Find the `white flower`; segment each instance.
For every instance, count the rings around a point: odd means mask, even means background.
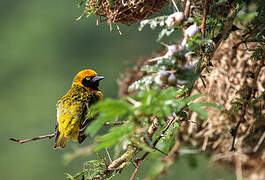
[[[177,45],[170,45],[166,47],[168,48],[168,50],[166,54],[163,56],[166,58],[172,57],[177,51]]]
[[[165,83],[161,80],[161,76],[159,75],[157,75],[154,79],[155,83],[161,86],[165,85],[163,84]]]
[[[149,23],[149,20],[144,20],[139,23],[141,24],[139,25],[144,26]]]
[[[181,22],[184,18],[184,13],[182,12],[176,12],[173,14],[172,15],[174,18],[176,22]]]
[[[184,38],[178,48],[180,52],[181,51],[184,51],[185,47],[186,49],[187,43],[187,38]]]
[[[190,37],[194,36],[194,35],[200,31],[199,25],[198,27],[196,23],[194,23],[194,24],[188,27],[185,31],[185,36]]]
[[[184,15],[183,12],[176,12],[168,16],[167,20],[165,22],[168,27],[171,27],[180,22],[184,19]]]
[[[166,20],[165,22],[168,27],[172,27],[175,23],[175,22],[174,18],[170,15]]]

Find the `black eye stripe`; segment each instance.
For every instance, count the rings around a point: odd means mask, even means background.
[[[86,87],[88,87],[92,85],[92,81],[91,78],[92,80],[91,76],[89,76],[85,77],[82,81],[82,84]]]
[[[90,76],[86,76],[85,79],[88,80],[92,80],[92,77]]]
[[[97,82],[93,82],[93,77],[95,76],[86,76],[82,81],[82,83],[84,86],[89,88],[93,90],[98,90],[99,83]]]

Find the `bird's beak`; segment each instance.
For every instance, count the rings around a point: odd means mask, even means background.
[[[97,82],[104,79],[104,77],[100,75],[96,75],[92,80],[93,82]]]

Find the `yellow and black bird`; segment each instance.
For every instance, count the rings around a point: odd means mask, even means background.
[[[103,94],[98,88],[100,79],[101,80],[105,78],[99,75],[94,71],[90,69],[86,69],[79,72],[74,78],[71,89],[58,101],[57,106],[57,123],[55,129],[55,141],[54,148],[63,148],[67,145],[69,138],[77,141],[81,143],[86,139],[85,130],[86,128],[93,119],[87,119],[87,114],[91,105],[103,99]]]

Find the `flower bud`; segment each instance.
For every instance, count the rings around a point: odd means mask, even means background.
[[[160,70],[159,73],[160,80],[164,82],[165,83],[166,83],[169,76],[169,72],[168,72],[164,70]]]
[[[177,82],[177,80],[176,76],[172,73],[171,73],[168,78],[168,83],[171,85],[175,86]]]

